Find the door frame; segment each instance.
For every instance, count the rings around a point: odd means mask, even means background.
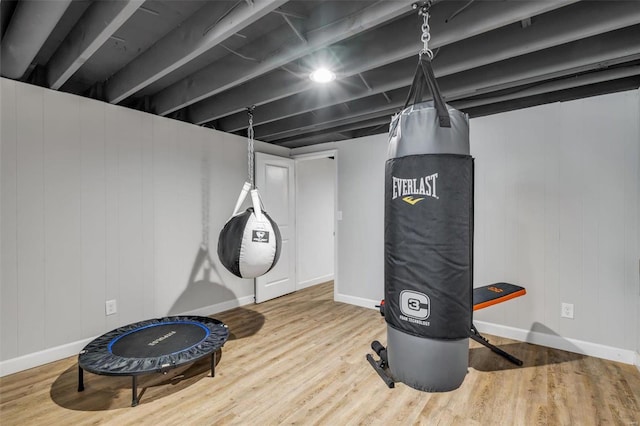
[[[299,162],[333,157],[335,162],[334,189],[334,210],[333,214],[334,230],[334,281],[333,291],[334,301],[338,290],[338,282],[339,278],[338,269],[338,244],[339,232],[338,223],[340,218],[338,212],[338,170],[339,168],[338,149],[331,149],[316,152],[294,155],[290,157],[295,160],[296,169]],[[299,256],[299,249],[300,245],[298,242],[299,234],[296,230],[296,291],[298,291],[298,284],[299,273],[297,263]],[[298,183],[296,178],[294,183],[297,201],[298,189]],[[298,204],[296,200],[296,223],[298,220]]]

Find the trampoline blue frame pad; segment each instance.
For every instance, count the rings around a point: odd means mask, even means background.
[[[93,340],[81,351],[78,357],[79,367],[94,374],[109,375],[138,375],[164,371],[196,361],[211,354],[222,347],[230,335],[226,325],[220,321],[208,317],[192,316],[172,316],[143,321],[117,328]]]

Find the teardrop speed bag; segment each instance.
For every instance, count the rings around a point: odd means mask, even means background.
[[[274,267],[279,259],[281,248],[281,236],[277,225],[273,220],[262,208],[259,195],[256,189],[251,190],[253,206],[238,214],[240,207],[251,187],[250,183],[245,183],[231,218],[227,222],[220,233],[218,241],[218,255],[221,262],[227,269],[235,275],[242,278],[254,278],[264,275]]]

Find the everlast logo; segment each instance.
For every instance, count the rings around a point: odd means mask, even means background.
[[[414,205],[428,197],[438,199],[436,182],[438,177],[438,172],[424,177],[409,179],[405,179],[393,177],[392,188],[392,199],[395,199],[399,197],[404,201],[411,205]],[[415,197],[417,196],[425,196],[423,197]]]

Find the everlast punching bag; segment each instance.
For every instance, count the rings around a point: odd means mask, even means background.
[[[469,348],[468,340],[472,319],[473,160],[469,153],[468,116],[446,105],[441,98],[429,58],[422,54],[404,110],[393,118],[390,128],[390,139],[385,179],[385,298],[384,313],[387,324],[387,340],[386,357],[392,379],[424,391],[450,391],[460,386],[467,372]],[[421,102],[425,82],[433,95],[433,101]]]

